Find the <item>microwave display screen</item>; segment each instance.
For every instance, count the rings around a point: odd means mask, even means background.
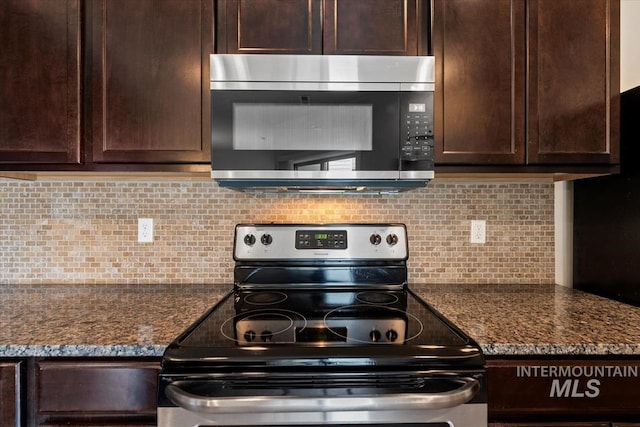
[[[328,104],[310,105],[304,104],[260,103],[233,103],[233,150],[263,150],[354,151],[372,151],[373,106],[365,104],[346,104],[342,105]]]

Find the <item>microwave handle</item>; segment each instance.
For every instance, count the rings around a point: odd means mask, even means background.
[[[215,397],[200,396],[188,392],[173,384],[167,385],[165,389],[166,396],[175,404],[189,411],[204,413],[225,414],[237,414],[250,412],[257,413],[322,412],[347,411],[381,411],[438,409],[451,408],[464,404],[473,398],[480,388],[479,382],[472,378],[462,378],[463,385],[458,388],[450,391],[435,393],[401,393],[378,395],[328,397],[263,396]]]

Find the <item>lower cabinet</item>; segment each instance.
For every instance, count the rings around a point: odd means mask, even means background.
[[[160,358],[31,358],[21,361],[0,359],[0,427],[71,426],[101,427],[114,426],[153,426],[156,422],[156,405],[157,379],[160,368]],[[496,427],[640,427],[640,359],[531,358],[488,358],[487,365],[489,413],[489,426]]]
[[[640,426],[640,359],[584,359],[570,358],[528,359],[513,358],[515,359],[489,359],[487,363],[489,416],[490,426],[525,426],[529,427],[548,426],[582,427],[610,426],[625,427]]]
[[[44,426],[72,425],[83,426],[105,426],[109,425],[128,426],[150,426],[156,423],[156,406],[157,378],[160,366],[159,360],[135,359],[128,360],[116,359],[82,359],[72,360],[55,358],[57,359],[36,359],[33,363],[31,375],[33,379],[30,391],[30,411],[33,422],[29,425]]]
[[[22,425],[22,407],[24,403],[23,392],[23,376],[22,365],[25,363],[18,361],[0,361],[0,426],[7,427],[11,426],[16,427]]]

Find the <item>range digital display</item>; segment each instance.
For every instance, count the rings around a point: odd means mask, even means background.
[[[295,245],[296,249],[333,249],[342,250],[347,248],[347,230],[333,230],[329,231],[321,230],[296,230],[296,240]]]
[[[347,338],[346,336],[347,332],[347,327],[337,327],[335,330],[324,327],[313,327],[307,328],[296,329],[296,342],[305,343],[339,342],[346,342]]]

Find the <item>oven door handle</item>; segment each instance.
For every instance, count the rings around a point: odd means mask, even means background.
[[[187,410],[196,412],[222,414],[257,413],[361,411],[381,411],[437,409],[452,408],[466,403],[476,395],[480,388],[479,382],[472,378],[461,378],[463,385],[453,390],[436,393],[399,393],[379,395],[324,397],[268,396],[212,397],[201,396],[190,393],[173,384],[169,384],[165,388],[166,396],[175,404]]]

